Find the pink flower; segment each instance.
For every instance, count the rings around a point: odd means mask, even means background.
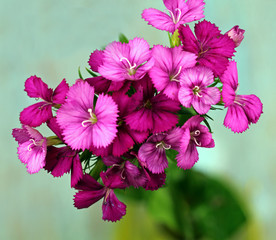
[[[42,101],[32,105],[24,109],[20,114],[20,120],[22,124],[32,126],[30,127],[35,127],[39,126],[46,121],[52,117],[52,106],[58,104],[63,104],[69,87],[65,80],[65,79],[59,84],[57,88],[53,91],[53,89],[49,89],[47,85],[39,77],[33,76],[26,80],[25,85],[25,91],[27,92],[28,96],[33,98],[42,99]]]
[[[177,160],[177,166],[183,169],[189,169],[193,167],[194,165],[198,160],[198,152],[196,148],[199,147],[211,148],[214,147],[214,141],[212,138],[212,134],[211,134],[206,126],[200,124],[204,119],[204,118],[197,115],[192,117],[182,126],[183,131],[183,135],[181,141],[179,152],[179,153],[176,158]]]
[[[196,37],[193,34],[189,26],[188,25],[179,27],[179,38],[181,39],[183,46],[183,50],[197,54],[197,60],[200,65],[205,66],[211,69],[214,73],[215,77],[221,76],[226,69],[228,64],[228,59],[233,57],[235,50],[235,44],[233,40],[227,35],[223,35],[216,25],[209,22],[204,20],[196,24],[194,30]]]
[[[134,38],[133,40],[129,40],[129,43],[113,42],[106,47],[103,54],[103,63],[98,69],[99,73],[105,78],[114,81],[134,80],[138,80],[142,78],[152,66],[154,61],[151,60],[151,52],[149,48],[149,44],[145,40],[141,38]]]
[[[15,139],[18,143],[19,144],[18,149],[18,156],[22,163],[26,164],[27,170],[30,174],[36,173],[45,166],[45,160],[47,149],[47,142],[46,138],[42,136],[39,132],[31,127],[23,124],[21,129],[17,128],[13,129],[12,134]]]
[[[241,29],[240,29],[238,25],[235,26],[224,34],[228,35],[235,43],[235,46],[238,47],[241,43],[244,38],[244,36],[245,30]]]
[[[113,190],[108,183],[110,183],[109,179],[107,179],[105,174],[101,172],[101,176],[104,186],[98,183],[94,178],[87,174],[86,173],[83,177],[75,187],[75,188],[79,190],[74,197],[74,206],[79,209],[86,208],[90,206],[98,201],[104,197],[102,208],[103,214],[103,220],[111,221],[114,222],[120,220],[126,213],[126,205],[118,200]]]
[[[94,88],[90,86],[87,82],[79,81],[70,88],[65,102],[57,112],[57,121],[62,130],[63,130],[64,140],[73,150],[81,150],[89,149],[93,147],[99,148],[100,147],[107,147],[113,140],[116,136],[117,131],[116,127],[117,127],[116,123],[118,115],[118,107],[111,97],[106,95],[100,94],[94,107]]]
[[[149,72],[149,74],[155,87],[158,91],[162,91],[168,97],[173,100],[178,100],[178,93],[180,86],[179,81],[179,77],[183,71],[187,68],[194,67],[196,63],[196,55],[188,52],[183,51],[181,47],[169,48],[159,45],[153,47],[153,51],[152,55],[155,62],[153,68]]]
[[[248,129],[250,123],[257,123],[262,113],[263,105],[258,97],[254,95],[237,95],[236,93],[238,89],[238,81],[237,64],[235,61],[231,61],[227,69],[221,78],[223,85],[222,94],[223,102],[225,103],[225,107],[228,107],[227,113],[224,121],[224,125],[229,128],[234,132],[240,133]]]
[[[135,103],[136,109],[131,113],[125,117],[125,122],[129,125],[131,129],[136,130],[142,132],[149,131],[155,133],[166,131],[170,129],[177,124],[178,120],[178,116],[176,114],[180,109],[178,101],[171,100],[162,93],[155,95],[153,86],[150,79],[147,74],[142,81],[140,81],[135,85],[138,90],[131,98],[131,102]]]
[[[140,161],[145,162],[147,168],[154,174],[163,173],[166,167],[167,169],[168,165],[168,161],[166,155],[166,150],[173,149],[178,149],[180,144],[180,140],[183,133],[181,129],[179,128],[175,128],[168,133],[164,133],[154,134],[150,137],[148,139],[140,148],[138,154]]]
[[[193,68],[187,69],[181,74],[180,79],[180,85],[181,85],[178,96],[179,100],[184,107],[189,108],[193,106],[196,111],[200,114],[204,114],[208,112],[211,107],[211,105],[216,104],[220,101],[220,92],[218,88],[214,87],[207,87],[214,81],[214,77],[213,72],[209,69],[205,67],[198,66]]]
[[[149,24],[158,29],[167,31],[172,33],[181,25],[190,22],[198,20],[204,17],[203,10],[205,4],[203,0],[163,0],[165,6],[166,6],[168,13],[162,12],[156,9],[151,8],[143,10],[142,16]]]

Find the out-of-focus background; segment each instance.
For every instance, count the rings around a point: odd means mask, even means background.
[[[137,36],[145,38],[151,44],[168,44],[167,33],[155,29],[147,24],[140,15],[144,8],[154,7],[161,10],[165,9],[161,0],[141,0],[137,1],[121,0],[58,0],[0,0],[0,81],[1,123],[0,212],[0,239],[6,240],[41,239],[65,240],[76,239],[114,239],[118,234],[116,228],[120,225],[101,221],[101,208],[100,203],[85,210],[75,210],[72,199],[75,190],[70,189],[70,180],[69,175],[55,179],[43,170],[31,176],[17,158],[17,145],[11,136],[12,128],[21,127],[18,119],[20,110],[35,102],[24,93],[24,81],[30,76],[35,74],[40,77],[51,87],[55,87],[64,77],[71,85],[76,80],[78,66],[84,72],[90,53],[97,48],[101,48],[110,42],[116,40],[120,31],[130,38]],[[251,215],[247,238],[253,239],[274,240],[276,233],[276,193],[275,182],[276,178],[275,103],[275,59],[276,51],[275,45],[276,33],[275,16],[276,2],[272,0],[261,1],[255,0],[206,0],[205,13],[206,19],[217,24],[224,33],[237,24],[246,31],[244,40],[237,50],[235,58],[238,64],[240,87],[239,94],[257,94],[264,104],[264,112],[257,125],[251,125],[250,129],[242,134],[235,134],[222,126],[225,111],[212,114],[215,120],[212,124],[216,148],[200,150],[200,159],[195,168],[206,173],[221,177],[232,184],[242,196],[242,200],[247,206]],[[129,218],[127,214],[121,222],[126,222]]]

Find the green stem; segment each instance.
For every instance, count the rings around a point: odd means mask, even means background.
[[[49,136],[51,137],[47,137],[47,146],[51,146],[56,145],[63,144],[62,140],[61,140],[56,136]]]
[[[100,174],[104,169],[105,171],[106,167],[101,158],[98,158],[98,159],[95,164],[92,170],[91,170],[89,174],[96,180],[98,180],[100,176]]]

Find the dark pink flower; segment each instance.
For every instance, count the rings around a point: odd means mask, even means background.
[[[225,103],[225,107],[228,107],[227,113],[224,121],[224,125],[229,128],[234,132],[240,133],[244,131],[248,128],[251,123],[257,123],[262,113],[263,105],[258,97],[254,95],[237,95],[236,93],[238,89],[238,79],[237,64],[235,61],[231,61],[227,69],[221,78],[223,85],[222,94],[223,102]]]
[[[102,208],[103,214],[103,220],[111,221],[114,222],[120,220],[126,213],[126,205],[118,200],[113,190],[110,186],[106,185],[104,186],[98,183],[94,178],[87,174],[86,173],[83,177],[75,187],[75,188],[79,190],[74,196],[74,206],[79,209],[86,208],[90,206],[98,201],[104,197]],[[101,177],[105,185],[106,181],[105,175],[101,172]]]
[[[214,82],[214,76],[212,71],[208,68],[199,66],[193,68],[187,69],[181,74],[180,79],[180,85],[181,85],[178,96],[179,100],[184,107],[189,108],[193,106],[196,111],[200,114],[204,114],[208,112],[211,107],[211,105],[216,104],[220,101],[220,92],[218,88],[214,87],[207,87]]]
[[[164,47],[159,45],[153,47],[152,52],[152,56],[154,60],[154,65],[149,72],[149,74],[155,87],[157,91],[161,91],[169,98],[174,100],[178,100],[178,93],[180,86],[179,81],[179,77],[183,71],[187,68],[194,67],[196,63],[196,55],[192,53],[183,51],[181,46],[173,48]]]
[[[195,31],[195,37],[188,25],[182,26],[179,27],[179,38],[181,39],[183,46],[183,50],[197,54],[197,61],[200,65],[205,66],[211,69],[214,73],[215,77],[221,76],[226,69],[228,64],[228,60],[234,56],[235,48],[235,44],[233,40],[227,35],[223,35],[216,25],[209,22],[205,20],[195,24],[194,33]]]
[[[245,30],[241,29],[240,29],[238,25],[235,26],[224,34],[228,35],[234,42],[236,47],[238,47],[241,43],[244,38],[244,36]]]
[[[138,154],[139,160],[146,163],[146,167],[153,173],[163,173],[166,167],[167,169],[168,166],[168,161],[166,155],[166,150],[173,149],[178,149],[180,144],[180,140],[182,136],[183,132],[180,128],[175,128],[167,133],[165,133],[153,134],[140,148]]]
[[[212,134],[211,134],[206,126],[200,124],[204,119],[204,118],[197,115],[192,117],[182,126],[183,131],[183,135],[181,139],[180,150],[179,148],[179,153],[176,157],[177,161],[177,166],[183,169],[189,169],[193,167],[194,165],[198,160],[198,152],[196,148],[199,147],[211,148],[214,147],[214,141],[212,138]]]
[[[179,102],[170,99],[162,93],[155,95],[153,86],[150,79],[147,74],[142,81],[137,82],[138,91],[131,97],[131,102],[135,103],[136,109],[131,113],[125,117],[125,122],[129,125],[131,129],[143,132],[148,131],[155,133],[166,131],[170,129],[177,124],[178,120],[177,111],[180,110]]]
[[[98,69],[99,73],[105,78],[114,81],[134,80],[138,80],[142,78],[152,66],[153,62],[151,59],[151,52],[149,48],[149,44],[142,38],[134,38],[133,40],[129,40],[129,43],[113,42],[106,47],[103,54],[103,63]]]
[[[47,149],[47,142],[46,138],[41,135],[38,131],[27,125],[22,125],[21,129],[17,128],[13,129],[12,134],[15,139],[18,143],[19,144],[18,149],[18,156],[22,163],[26,164],[27,170],[30,174],[36,173],[45,166],[45,160]]]
[[[149,24],[158,29],[168,31],[172,33],[181,25],[190,22],[198,20],[204,17],[203,10],[205,5],[204,0],[163,0],[165,6],[168,13],[162,12],[156,9],[151,8],[143,10],[142,16]]]
[[[88,64],[89,64],[92,71],[96,72],[100,71],[98,70],[99,66],[103,64],[104,52],[103,50],[94,50],[96,51],[92,52],[89,58]]]
[[[52,106],[58,104],[63,104],[69,87],[65,80],[65,79],[59,84],[55,90],[49,89],[47,84],[45,84],[39,77],[33,76],[26,80],[25,85],[25,91],[27,92],[28,96],[34,98],[41,99],[42,101],[32,105],[24,109],[20,114],[20,120],[22,124],[28,125],[32,127],[36,127],[40,125],[45,122],[52,117]]]
[[[99,95],[96,103],[94,107],[94,88],[84,81],[79,81],[70,88],[65,102],[57,112],[57,121],[62,130],[63,130],[64,140],[73,150],[81,150],[89,149],[92,147],[107,147],[113,140],[116,136],[117,131],[116,127],[117,127],[116,123],[118,114],[118,107],[111,97],[103,94]]]
[[[144,185],[147,180],[146,176],[143,173],[142,169],[138,167],[129,161],[124,159],[112,156],[108,156],[103,158],[103,162],[104,162],[106,166],[113,166],[107,170],[105,174],[110,179],[116,179],[119,177],[120,181],[121,181],[125,184],[121,186],[124,188],[130,186],[134,186],[136,188],[137,188]]]

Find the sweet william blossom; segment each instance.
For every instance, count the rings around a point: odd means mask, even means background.
[[[102,210],[103,214],[103,220],[111,221],[114,222],[120,220],[126,213],[126,205],[118,200],[114,192],[112,187],[110,186],[111,182],[107,177],[105,173],[101,172],[101,176],[104,186],[97,182],[94,178],[87,174],[85,174],[75,187],[79,191],[75,194],[74,199],[74,206],[79,209],[86,208],[90,206],[98,201],[103,198]],[[117,186],[113,183],[114,188],[121,186],[119,181]]]
[[[181,25],[190,22],[198,20],[204,17],[203,10],[205,4],[203,0],[163,0],[164,5],[166,6],[166,11],[169,13],[163,12],[153,8],[145,9],[142,14],[142,18],[148,22],[148,24],[160,30],[164,30],[172,33]]]
[[[102,65],[98,67],[99,73],[105,78],[114,81],[134,80],[138,80],[142,78],[148,71],[152,67],[153,63],[151,57],[151,53],[149,44],[144,39],[136,37],[132,40],[129,40],[129,43],[113,42],[107,46],[103,53]]]
[[[252,123],[257,123],[262,113],[263,105],[259,98],[255,95],[237,95],[238,85],[238,79],[237,64],[235,61],[231,61],[227,69],[221,78],[223,84],[222,95],[223,101],[228,109],[226,116],[224,120],[224,125],[229,128],[234,132],[240,133],[248,129],[249,125]]]
[[[235,48],[235,44],[233,40],[227,35],[223,35],[216,25],[204,20],[197,23],[194,28],[195,36],[188,25],[183,26],[182,24],[179,28],[179,37],[181,40],[183,45],[182,46],[183,50],[197,54],[197,61],[199,65],[207,67],[211,69],[214,73],[215,77],[221,76],[226,69],[228,65],[229,59],[234,56]]]
[[[183,72],[180,77],[180,85],[181,85],[178,96],[179,100],[184,107],[189,108],[193,106],[196,111],[200,114],[204,114],[208,112],[213,104],[217,104],[220,100],[220,92],[218,88],[214,87],[207,87],[214,82],[214,77],[213,73],[210,69],[200,66],[188,69]]]
[[[27,125],[23,125],[21,129],[17,128],[13,129],[12,134],[15,139],[18,143],[19,144],[18,149],[18,156],[22,163],[26,164],[27,170],[30,174],[36,173],[45,166],[45,160],[47,149],[47,142],[46,138],[41,135],[37,130]]]
[[[183,169],[188,169],[192,168],[199,158],[197,148],[198,147],[212,148],[215,146],[214,141],[212,138],[212,134],[210,133],[208,128],[200,123],[205,119],[197,114],[186,121],[182,127],[183,131],[183,135],[180,141],[179,153],[176,157],[177,161],[177,166]]]
[[[59,84],[55,90],[48,88],[48,85],[42,81],[38,76],[32,76],[26,80],[25,85],[25,91],[27,92],[28,96],[32,98],[41,99],[42,101],[32,105],[24,109],[20,114],[20,122],[25,125],[28,125],[32,127],[36,127],[41,125],[43,123],[52,118],[52,106],[58,104],[63,104],[69,87],[64,78],[60,84]]]
[[[117,127],[116,123],[118,115],[118,107],[111,97],[103,94],[100,94],[94,107],[94,88],[84,81],[79,81],[69,89],[66,101],[57,112],[57,121],[63,132],[65,142],[74,150],[81,150],[89,149],[93,147],[99,148],[108,146],[116,136],[117,131],[116,127]]]

